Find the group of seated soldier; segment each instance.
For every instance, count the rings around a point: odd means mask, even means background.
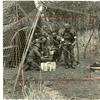
[[[30,46],[29,53],[28,51],[26,62],[25,61],[26,69],[24,70],[35,69],[40,70],[40,66],[41,62],[51,61],[52,63],[52,61],[58,63],[56,62],[60,62],[62,53],[64,57],[65,68],[74,68],[73,66],[74,56],[73,49],[75,44],[75,40],[76,36],[74,31],[72,34],[71,29],[71,28],[69,24],[65,24],[65,28],[63,32],[61,33],[59,33],[59,30],[56,30],[49,33],[34,33],[33,41],[32,42]]]

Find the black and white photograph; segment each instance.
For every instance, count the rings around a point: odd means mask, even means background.
[[[38,0],[26,1],[5,0],[3,3],[3,44],[3,99],[10,99],[41,100],[100,100],[100,1],[68,1],[44,0],[46,1]]]

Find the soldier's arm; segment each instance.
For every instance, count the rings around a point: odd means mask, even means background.
[[[75,31],[73,34],[74,38],[74,42],[71,44],[74,45],[76,44],[77,35]]]
[[[41,58],[41,56],[40,52],[36,49],[34,49],[34,53],[35,52],[37,56]]]
[[[77,37],[77,33],[75,31],[74,33],[74,39],[78,38]]]
[[[35,50],[31,49],[29,52],[28,57],[31,57],[33,55],[33,51]]]
[[[72,43],[73,47],[76,43],[76,41],[75,41]]]

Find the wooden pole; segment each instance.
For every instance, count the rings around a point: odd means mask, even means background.
[[[93,28],[92,33],[90,36],[90,37],[86,45],[84,50],[83,57],[86,58],[86,54],[87,48],[91,40],[94,33],[94,29],[95,28]],[[94,19],[93,24],[93,26],[94,27],[95,21]]]
[[[34,34],[34,31],[35,31],[37,25],[37,22],[38,22],[42,10],[38,10],[37,15],[36,14],[35,21],[33,22],[33,25],[32,25],[32,32],[30,36],[29,41],[26,49],[25,52],[23,52],[23,54],[20,65],[19,65],[18,73],[17,73],[16,81],[15,80],[14,89],[13,89],[13,95],[12,96],[14,95],[15,89],[16,88],[16,85],[20,74],[21,69],[23,69],[23,65],[24,65],[24,63],[27,53],[29,49],[29,47],[32,40],[32,38]],[[40,6],[42,8],[42,6]],[[24,88],[23,88],[24,89]],[[24,90],[23,90],[24,91]]]
[[[16,2],[16,19],[18,22],[18,7]],[[18,62],[17,61],[18,58],[17,57],[17,48],[19,47],[16,47],[16,67]],[[16,35],[16,45],[19,45],[17,44],[18,42],[18,37]]]

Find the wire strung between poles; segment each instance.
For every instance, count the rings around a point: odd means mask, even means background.
[[[14,86],[12,97],[14,94],[16,86],[20,73],[21,69],[23,69],[23,65],[28,51],[32,38],[34,34],[35,29],[38,21],[41,14],[42,10],[38,10],[37,15],[36,15],[34,24],[32,26],[32,32],[30,36],[28,44],[26,49],[24,53],[23,51],[23,54],[20,65],[19,66],[19,67],[16,79]],[[41,8],[43,7],[41,6],[40,6]],[[24,89],[24,88],[23,87],[23,89]],[[23,94],[24,94],[24,93],[23,92]]]

